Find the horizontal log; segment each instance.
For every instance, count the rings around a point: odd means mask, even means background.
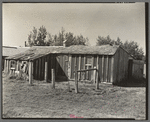
[[[94,70],[99,70],[97,69],[93,68],[91,69],[87,69],[77,70],[77,72],[82,72]],[[74,72],[75,72],[75,71],[74,70]]]

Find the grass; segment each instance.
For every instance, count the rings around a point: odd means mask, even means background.
[[[68,82],[56,82],[55,89],[52,89],[51,83],[47,83],[43,81],[34,81],[32,86],[26,81],[13,79],[9,79],[7,76],[3,76],[3,118],[76,118],[74,117],[81,118],[128,118],[141,119],[145,119],[146,113],[146,102],[145,98],[146,96],[145,92],[146,88],[144,87],[127,87],[113,86],[115,85],[101,83],[99,90],[96,90],[94,84],[90,84],[83,82],[79,82],[79,93],[75,95],[74,82],[69,80],[70,86],[70,93],[68,87]]]

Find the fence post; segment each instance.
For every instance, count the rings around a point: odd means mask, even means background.
[[[78,77],[77,70],[77,66],[75,64],[75,93],[78,93]]]
[[[32,68],[33,64],[32,66],[33,62],[30,61],[29,64],[29,84],[33,85],[32,84],[32,76],[33,78],[32,74],[32,70],[33,66]]]
[[[51,73],[52,81],[52,86],[55,90],[55,73],[54,69],[51,69]]]

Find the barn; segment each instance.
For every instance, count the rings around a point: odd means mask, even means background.
[[[51,81],[51,69],[54,69],[55,73],[55,76],[56,80],[74,80],[75,78],[75,66],[76,66],[78,70],[91,69],[96,68],[98,72],[97,79],[100,82],[111,83],[115,84],[116,83],[123,82],[127,79],[128,79],[130,75],[130,70],[129,72],[130,67],[129,60],[133,59],[126,50],[121,47],[122,46],[112,45],[92,46],[74,45],[69,47],[61,46],[35,46],[23,52],[10,57],[6,58],[5,63],[5,71],[9,73],[9,72],[11,68],[11,62],[15,62],[15,70],[20,70],[20,66],[22,62],[26,62],[31,68],[28,67],[28,69],[31,74],[33,79],[40,80],[44,80],[46,75],[47,75],[47,81]],[[78,75],[78,79],[81,80],[90,80],[88,81],[96,80],[93,76],[94,72],[93,70],[89,70],[91,71],[79,72]]]

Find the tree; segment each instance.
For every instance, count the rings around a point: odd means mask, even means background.
[[[140,46],[137,44],[137,42],[132,41],[128,42],[130,41],[125,41],[124,45],[123,43],[123,48],[125,49],[132,55],[137,59],[139,60],[143,60],[142,59],[144,55],[143,49],[138,47]]]
[[[44,46],[45,44],[45,40],[47,33],[46,29],[43,25],[42,28],[41,26],[38,32],[37,43],[38,46]]]
[[[37,32],[37,30],[34,26],[33,29],[28,36],[28,46],[41,46],[45,45],[45,40],[47,33],[46,28],[44,26],[40,27],[40,28]]]
[[[98,37],[96,44],[97,46],[104,45],[108,44],[119,45],[129,52],[129,54],[133,55],[136,59],[141,60],[142,60],[142,59],[144,55],[143,49],[138,47],[140,46],[136,43],[138,42],[130,41],[131,42],[127,41],[126,41],[123,43],[119,37],[118,37],[116,41],[111,39],[109,35],[107,37],[103,37],[99,36]]]
[[[77,45],[88,45],[88,41],[89,41],[87,37],[85,39],[82,34],[75,36],[74,35],[74,34],[70,32],[65,33],[65,29],[62,27],[60,32],[58,34],[52,35],[51,34],[47,32],[46,28],[43,25],[42,28],[41,26],[37,32],[37,30],[34,26],[33,29],[28,36],[28,45],[26,46],[63,46],[63,42],[66,41],[66,46]]]

